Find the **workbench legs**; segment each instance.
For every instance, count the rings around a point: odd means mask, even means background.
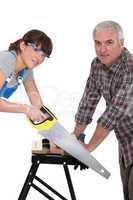
[[[40,161],[36,161],[38,162],[33,162],[29,172],[26,179],[23,187],[19,197],[18,200],[25,200],[27,196],[30,189],[30,187],[32,187],[48,199],[51,200],[56,200],[50,196],[50,195],[43,191],[43,190],[33,183],[34,178],[36,180],[44,186],[49,190],[59,197],[59,198],[63,200],[67,200],[66,198],[59,193],[45,182],[38,177],[36,175],[38,168],[40,164]],[[73,186],[71,179],[70,173],[68,167],[69,166],[65,163],[63,163],[63,166],[65,174],[67,181],[68,186],[71,197],[71,200],[76,200],[76,198]]]
[[[25,200],[29,191],[31,186],[32,186],[33,182],[34,179],[40,163],[38,162],[33,162],[29,172],[25,181],[24,185],[20,194],[18,200]]]

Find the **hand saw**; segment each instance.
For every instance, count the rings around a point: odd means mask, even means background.
[[[89,152],[83,145],[79,142],[74,134],[70,134],[58,121],[58,120],[55,116],[49,109],[44,106],[39,109],[42,111],[45,116],[47,116],[46,119],[41,122],[35,122],[30,119],[30,121],[33,127],[37,129],[39,134],[48,139],[64,150],[71,155],[98,173],[105,178],[109,178],[110,174]]]

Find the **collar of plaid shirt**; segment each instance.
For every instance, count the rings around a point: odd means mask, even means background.
[[[102,66],[104,70],[109,71],[115,72],[116,71],[116,67],[123,62],[126,61],[129,56],[130,55],[131,55],[129,51],[124,47],[120,55],[114,63],[109,67],[108,67],[100,62],[101,61],[97,58],[99,63],[101,63],[101,67]]]

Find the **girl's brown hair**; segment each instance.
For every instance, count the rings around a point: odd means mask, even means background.
[[[51,39],[43,32],[39,30],[33,29],[35,30],[31,30],[26,33],[23,37],[21,37],[23,38],[18,40],[13,43],[11,43],[8,49],[9,51],[14,50],[17,52],[15,53],[19,53],[21,52],[20,48],[20,44],[23,40],[27,46],[28,43],[33,43],[37,45],[41,45],[41,48],[43,52],[48,56],[46,57],[50,57],[50,55],[52,51],[53,46],[52,43]]]

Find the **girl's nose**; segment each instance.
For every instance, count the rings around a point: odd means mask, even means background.
[[[43,61],[45,59],[45,55],[41,52],[37,52],[37,58],[39,62],[39,63]]]

